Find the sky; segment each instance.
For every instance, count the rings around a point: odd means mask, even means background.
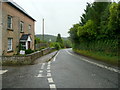
[[[19,5],[31,16],[36,20],[35,25],[35,34],[42,34],[42,20],[44,17],[44,26],[45,34],[53,35],[57,36],[58,33],[60,33],[62,37],[67,37],[69,36],[68,32],[69,30],[73,25],[74,24],[78,23],[80,21],[80,17],[84,12],[85,7],[86,9],[87,2],[93,3],[92,2],[95,0],[12,0],[15,2]]]

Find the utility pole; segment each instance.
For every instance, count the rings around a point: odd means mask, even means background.
[[[43,33],[42,31],[43,37],[43,42],[44,40],[44,17],[43,19],[43,23],[42,21],[43,25],[42,28],[43,26]]]

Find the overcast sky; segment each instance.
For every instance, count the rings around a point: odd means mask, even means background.
[[[92,0],[12,0],[14,1],[18,4],[23,8],[24,8],[26,12],[36,20],[35,25],[35,34],[42,34],[42,20],[44,17],[45,23],[45,34],[48,34],[57,36],[58,33],[60,33],[62,37],[67,37],[69,36],[68,32],[70,28],[71,28],[73,24],[78,23],[80,20],[80,16],[81,16],[83,12],[84,14],[84,9],[86,8],[87,2],[93,3],[92,2],[94,1]]]

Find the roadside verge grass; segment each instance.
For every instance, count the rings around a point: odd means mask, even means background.
[[[103,52],[96,52],[92,51],[80,50],[76,50],[74,49],[73,51],[81,55],[83,55],[97,60],[102,61],[106,63],[108,63],[112,65],[119,66],[118,61],[118,56],[114,56],[109,54],[107,54]]]

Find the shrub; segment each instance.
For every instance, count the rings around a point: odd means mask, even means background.
[[[61,47],[59,43],[55,43],[55,47],[58,51]]]
[[[25,54],[30,54],[34,52],[34,50],[28,49],[29,50],[25,50]]]

